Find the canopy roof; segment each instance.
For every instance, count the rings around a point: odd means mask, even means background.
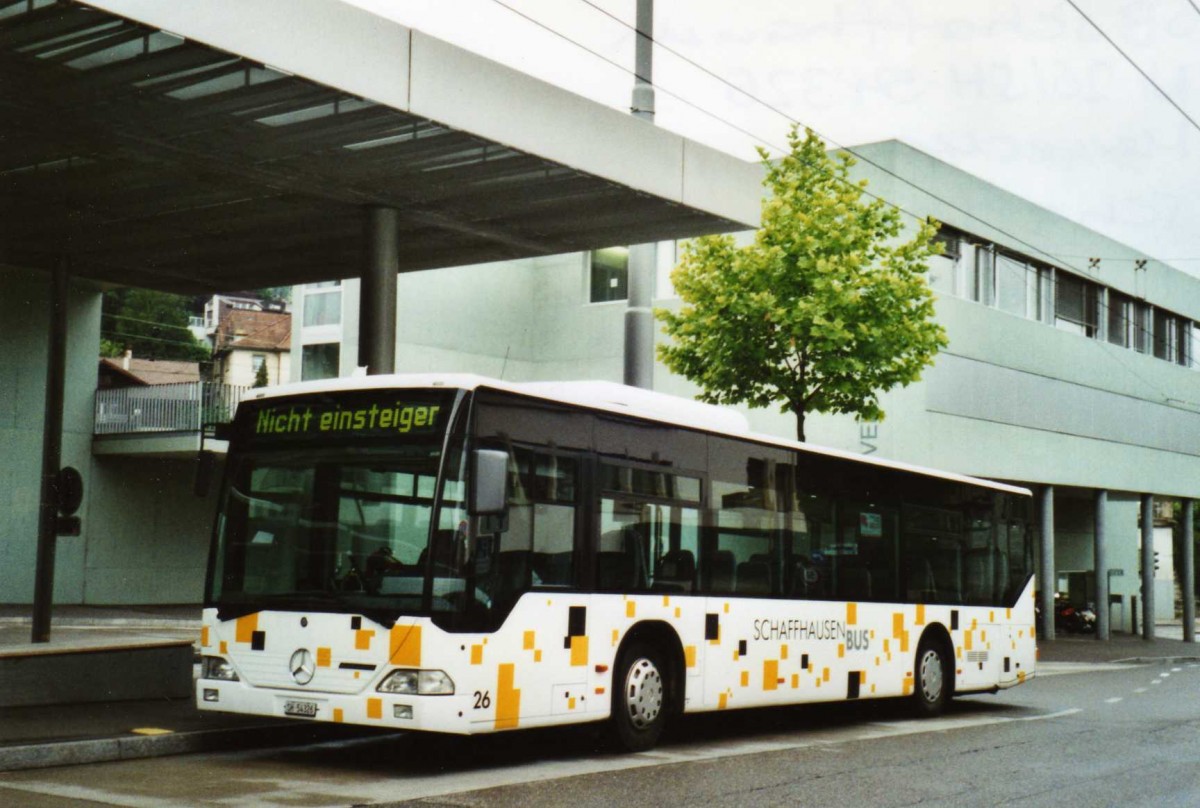
[[[364,206],[383,205],[401,210],[401,272],[743,229],[758,221],[759,168],[591,102],[337,0],[207,0],[203,3],[164,3],[157,0],[95,0],[87,4],[24,0],[0,0],[0,264],[46,268],[69,255],[73,275],[184,293],[256,288],[360,275],[363,259]]]

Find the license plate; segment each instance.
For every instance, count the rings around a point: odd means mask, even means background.
[[[289,716],[310,717],[316,717],[318,710],[318,703],[307,701],[286,701],[284,705],[284,713]]]

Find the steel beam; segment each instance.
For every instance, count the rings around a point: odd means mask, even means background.
[[[371,207],[366,210],[366,260],[361,278],[359,348],[359,364],[365,366],[369,375],[391,374],[395,372],[396,322],[397,310],[397,276],[399,269],[399,212],[394,208]]]
[[[1154,547],[1153,524],[1153,494],[1143,494],[1141,498],[1141,559],[1142,573],[1141,577],[1142,601],[1142,635],[1144,640],[1151,641],[1155,639]]]
[[[1043,487],[1040,501],[1041,553],[1038,586],[1038,597],[1041,610],[1042,624],[1039,628],[1041,639],[1050,640],[1055,639],[1054,616],[1054,598],[1056,587],[1056,577],[1054,555],[1054,486],[1048,485]]]
[[[1106,641],[1110,639],[1109,586],[1107,555],[1107,536],[1106,513],[1108,494],[1107,490],[1101,489],[1095,492],[1094,549],[1095,600],[1096,616],[1096,639]]]
[[[50,638],[57,533],[58,497],[57,479],[61,466],[62,430],[65,386],[69,263],[64,257],[51,273],[51,288],[49,298],[49,348],[46,372],[41,483],[31,641],[35,643],[48,643]]]

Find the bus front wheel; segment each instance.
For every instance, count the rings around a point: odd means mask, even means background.
[[[953,671],[949,668],[950,660],[943,643],[933,636],[924,636],[921,641],[918,648],[915,661],[913,703],[916,713],[921,716],[939,716],[945,709],[951,697],[953,688]]]
[[[633,752],[647,751],[657,743],[665,727],[669,701],[667,670],[664,655],[654,646],[644,641],[634,640],[623,650],[614,681],[612,708],[612,726],[617,744],[623,749]]]

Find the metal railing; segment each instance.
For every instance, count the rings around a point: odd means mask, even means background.
[[[159,432],[202,432],[206,425],[230,422],[241,399],[250,388],[216,383],[191,382],[98,390],[95,399],[95,435]]]

